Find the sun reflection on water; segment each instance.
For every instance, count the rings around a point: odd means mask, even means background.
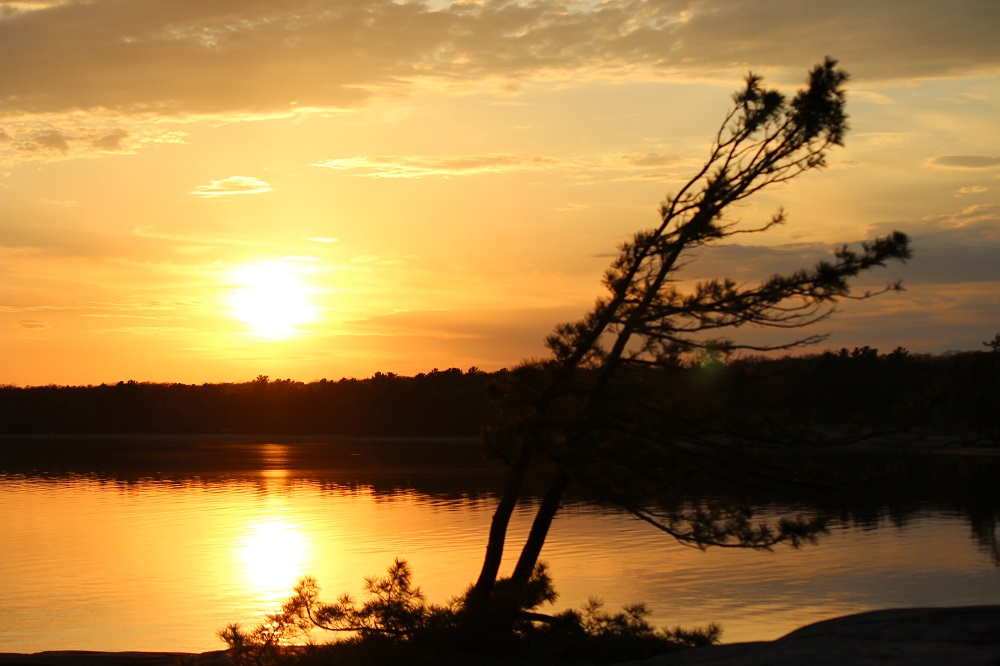
[[[247,526],[239,550],[239,559],[242,573],[247,584],[259,593],[270,596],[288,593],[299,578],[308,573],[307,568],[310,545],[304,530],[298,525],[287,521],[280,515],[270,515]]]

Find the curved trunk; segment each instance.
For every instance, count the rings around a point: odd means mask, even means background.
[[[486,553],[482,569],[478,579],[472,590],[471,596],[484,600],[490,596],[497,578],[502,558],[506,534],[512,514],[516,505],[532,456],[529,446],[525,445],[522,449],[512,468],[503,496],[492,518]]]
[[[534,569],[547,536],[548,531],[559,508],[562,495],[568,486],[570,476],[563,470],[559,470],[550,485],[534,519],[530,532],[514,571],[512,578],[515,582],[524,583],[528,581]]]

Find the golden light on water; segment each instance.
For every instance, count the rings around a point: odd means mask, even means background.
[[[146,650],[200,652],[222,648],[213,631],[237,620],[249,629],[291,596],[295,583],[304,575],[315,576],[328,603],[344,592],[363,600],[363,578],[383,575],[395,556],[406,559],[431,603],[443,603],[466,587],[479,571],[485,537],[495,506],[486,496],[444,500],[446,488],[426,479],[428,494],[405,488],[383,493],[361,479],[356,486],[338,484],[335,477],[274,468],[250,476],[168,481],[145,479],[133,483],[79,475],[47,478],[12,475],[0,479],[0,532],[5,550],[0,562],[0,607],[7,609],[0,631],[0,650],[12,652],[55,650]],[[802,625],[843,614],[892,605],[961,605],[997,603],[996,568],[988,554],[971,539],[969,517],[957,511],[921,510],[904,526],[873,508],[863,524],[844,524],[815,546],[766,552],[689,549],[603,508],[573,502],[561,510],[559,529],[543,551],[561,597],[546,612],[576,608],[597,593],[612,612],[627,603],[648,602],[656,625],[698,627],[717,620],[725,627],[725,642],[771,640]],[[281,449],[253,446],[244,455],[281,462]],[[527,534],[533,514],[527,510],[514,514],[515,533]]]
[[[233,277],[238,286],[233,292],[229,300],[232,316],[246,324],[255,335],[268,339],[284,339],[296,336],[301,325],[311,323],[317,319],[317,310],[309,299],[309,287],[303,279],[299,267],[285,259],[245,264],[235,271]]]
[[[309,542],[300,528],[294,524],[286,521],[279,516],[272,516],[250,525],[240,547],[239,556],[244,577],[248,585],[259,592],[267,594],[281,593],[290,591],[298,579],[308,573],[307,568],[309,549]]]

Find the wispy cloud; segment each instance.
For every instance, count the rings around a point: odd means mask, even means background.
[[[378,157],[360,156],[320,161],[313,166],[350,172],[354,175],[379,178],[418,178],[430,176],[461,176],[543,170],[559,166],[563,161],[551,157],[526,155],[498,154],[481,155],[439,156],[382,156]]]
[[[30,305],[26,306],[12,305],[0,305],[0,312],[20,313],[31,312],[58,311],[68,311],[80,309],[78,305],[57,304],[42,304],[40,305]]]
[[[130,336],[161,336],[165,337],[178,335],[195,332],[197,329],[185,327],[145,326],[136,326],[132,327],[125,327],[101,329],[96,332],[103,334],[120,334]]]
[[[44,9],[63,4],[66,4],[72,0],[0,0],[0,16],[7,18],[18,13]]]
[[[42,320],[23,319],[25,320],[19,320],[15,325],[19,328],[31,330],[41,330],[50,328],[51,325],[49,321]]]
[[[852,90],[850,93],[851,100],[857,100],[878,105],[889,105],[894,104],[894,100],[886,94],[871,91],[861,90]]]
[[[661,176],[663,167],[678,164],[678,158],[666,154],[649,152],[560,158],[556,156],[496,153],[476,155],[439,155],[357,156],[324,160],[312,165],[319,167],[342,171],[350,175],[371,178],[420,178],[433,176],[454,177],[539,171],[552,172],[572,172],[577,178],[596,173],[622,172]]]
[[[74,312],[83,317],[94,318],[134,318],[154,320],[168,320],[187,319],[187,316],[174,314],[160,314],[175,312],[191,307],[191,303],[180,301],[161,301],[124,298],[117,301],[80,301],[40,304],[25,306],[0,305],[0,312],[20,313],[39,312]],[[46,328],[50,323],[46,320],[24,319],[18,321],[18,325],[25,328]],[[44,324],[39,326],[33,324]]]
[[[267,193],[272,190],[271,186],[261,179],[249,176],[232,176],[224,179],[213,181],[209,184],[196,187],[190,194],[206,198],[217,198],[238,195]]]
[[[948,156],[938,156],[931,159],[929,163],[933,166],[948,168],[975,169],[982,169],[1000,166],[1000,156],[968,155],[950,155]]]
[[[218,236],[164,232],[152,227],[140,227],[133,228],[133,233],[136,237],[164,240],[199,246],[231,246],[256,248],[267,244],[259,239],[249,239],[226,236]]]
[[[393,258],[387,258],[376,255],[368,254],[366,255],[359,255],[351,258],[349,263],[359,266],[375,265],[380,266],[400,265],[404,263],[403,259]]]
[[[956,193],[955,196],[958,197],[985,193],[990,191],[988,187],[982,186],[969,186],[960,188]]]
[[[161,321],[185,320],[190,318],[183,316],[144,315],[136,314],[132,314],[120,312],[114,312],[110,313],[86,313],[82,315],[83,317],[96,318],[113,318],[117,319],[122,318],[140,319],[144,320]]]

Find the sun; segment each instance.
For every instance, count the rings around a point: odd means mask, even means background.
[[[284,259],[244,264],[234,272],[234,282],[238,285],[232,293],[229,302],[232,315],[249,326],[252,332],[259,337],[270,339],[283,339],[295,336],[300,325],[314,322],[317,317],[316,308],[309,302],[309,288],[302,279],[300,267]]]

